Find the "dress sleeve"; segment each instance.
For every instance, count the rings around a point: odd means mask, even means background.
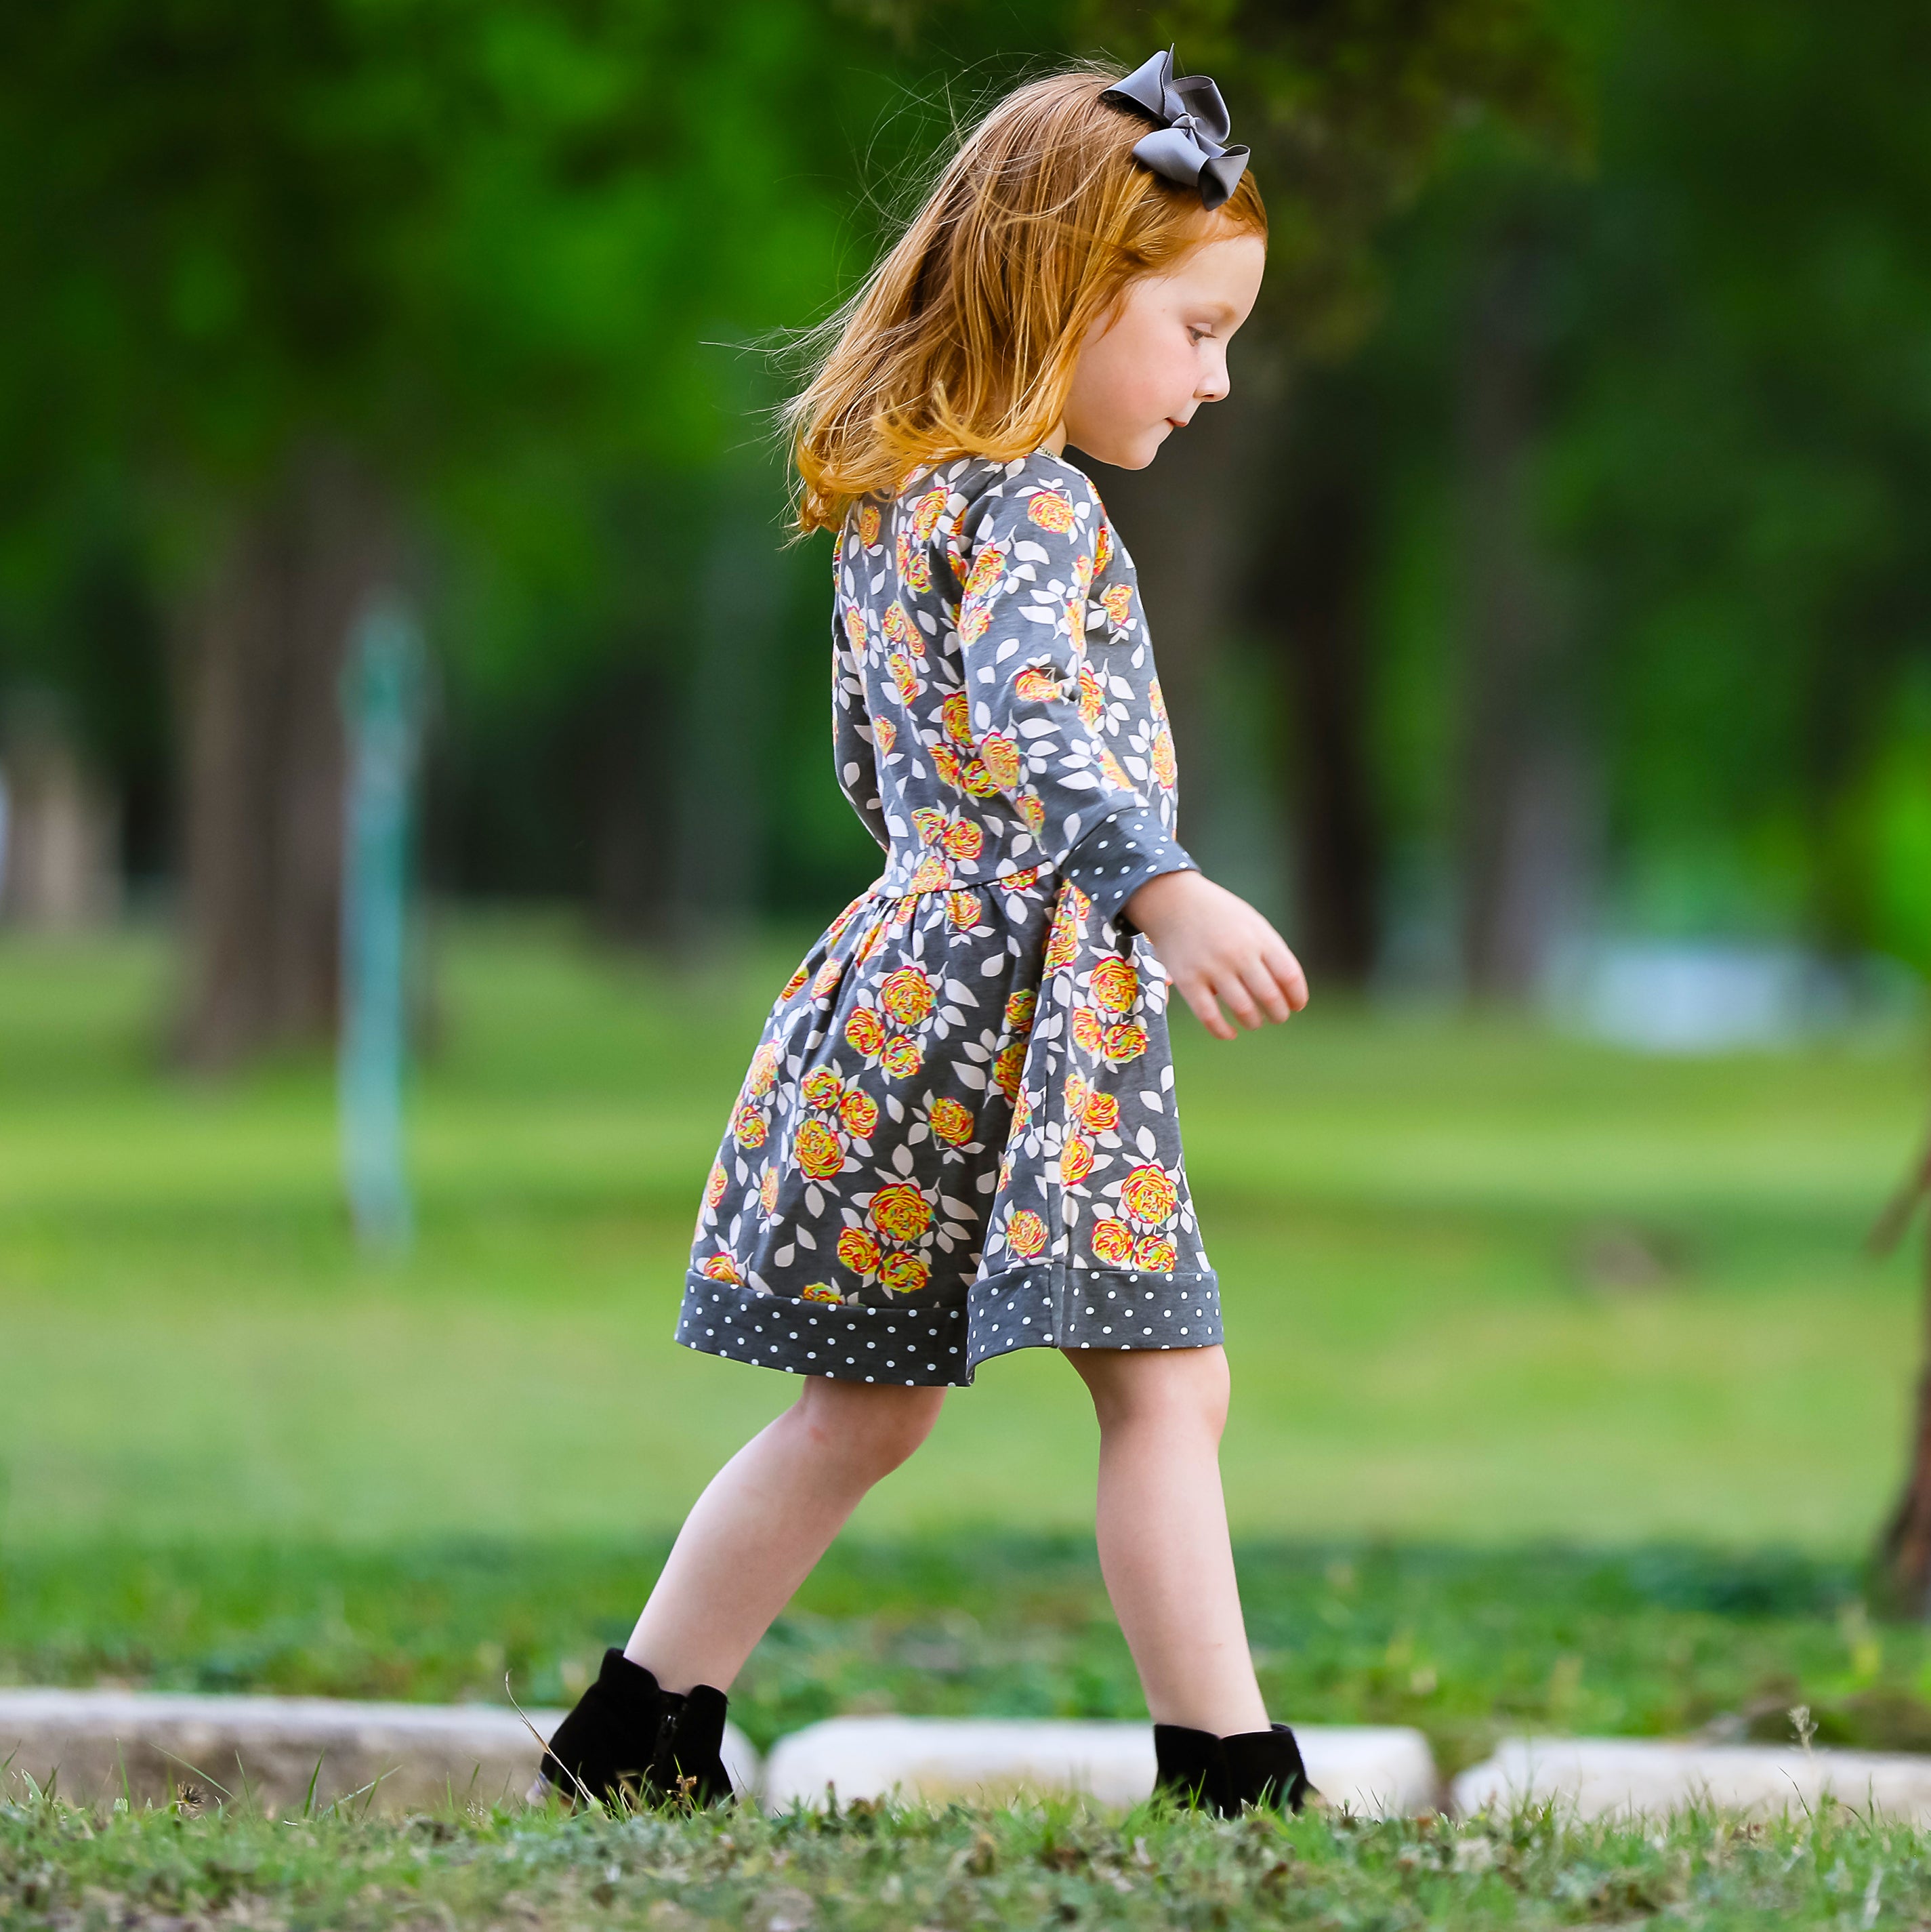
[[[856,617],[856,608],[847,594],[845,546],[859,543],[858,536],[848,530],[841,532],[835,565],[832,634],[832,729],[835,768],[840,788],[883,851],[890,854],[890,838],[878,784],[876,740],[858,657],[862,646],[862,620],[857,621],[858,644],[855,649],[848,616]]]
[[[1104,740],[1105,701],[1100,680],[1086,662],[1086,594],[1092,580],[1102,512],[1091,488],[1068,468],[1043,476],[1024,472],[988,495],[971,536],[958,620],[971,739],[979,759],[1023,822],[1012,847],[1017,855],[1030,848],[1087,893],[1104,920],[1121,923],[1120,908],[1138,886],[1159,874],[1196,867],[1138,790]]]

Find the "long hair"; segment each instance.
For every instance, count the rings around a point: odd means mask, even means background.
[[[799,483],[795,522],[800,533],[839,525],[852,502],[869,494],[894,494],[916,470],[958,454],[1009,460],[1039,447],[1061,417],[1081,343],[1135,278],[1168,271],[1195,248],[1225,234],[1267,234],[1266,212],[1250,172],[1221,208],[1209,214],[1193,190],[1171,184],[1133,160],[1130,151],[1148,124],[1099,98],[1117,73],[1084,64],[1021,87],[1003,99],[968,135],[921,208],[850,302],[823,326],[830,345],[785,414]]]

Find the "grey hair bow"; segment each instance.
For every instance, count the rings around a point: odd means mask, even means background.
[[[1228,200],[1245,170],[1250,151],[1246,145],[1227,145],[1231,120],[1217,84],[1204,75],[1174,78],[1173,51],[1170,47],[1104,91],[1100,99],[1126,107],[1159,124],[1155,131],[1143,137],[1132,150],[1135,158],[1166,179],[1198,190],[1204,208],[1212,212]]]

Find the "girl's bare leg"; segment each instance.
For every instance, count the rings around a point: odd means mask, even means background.
[[[1132,1652],[1153,1720],[1228,1736],[1267,1730],[1268,1721],[1249,1654],[1231,1549],[1217,1454],[1228,1403],[1229,1378],[1224,1351],[1216,1347],[1168,1351],[1068,1350],[1066,1354],[1091,1391],[1101,1430],[1097,1516],[1099,1557],[1110,1598]]]
[[[714,1478],[691,1511],[625,1650],[625,1655],[653,1672],[664,1690],[682,1693],[701,1683],[727,1690],[758,1640],[796,1592],[868,1489],[909,1457],[928,1434],[944,1399],[943,1388],[894,1387],[809,1378],[796,1403],[751,1440]]]

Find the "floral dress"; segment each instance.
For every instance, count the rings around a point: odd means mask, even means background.
[[[1174,1348],[1220,1342],[1219,1301],[1184,1174],[1166,1020],[1169,980],[1120,908],[1147,878],[1193,863],[1176,842],[1174,752],[1132,567],[1085,476],[1043,452],[1009,464],[963,458],[922,475],[895,500],[856,506],[840,534],[835,561],[834,746],[841,785],[886,855],[883,877],[834,921],[786,985],[766,1022],[704,1191],[676,1339],[696,1349],[798,1373],[916,1384],[967,1384],[985,1359],[1023,1347]]]

